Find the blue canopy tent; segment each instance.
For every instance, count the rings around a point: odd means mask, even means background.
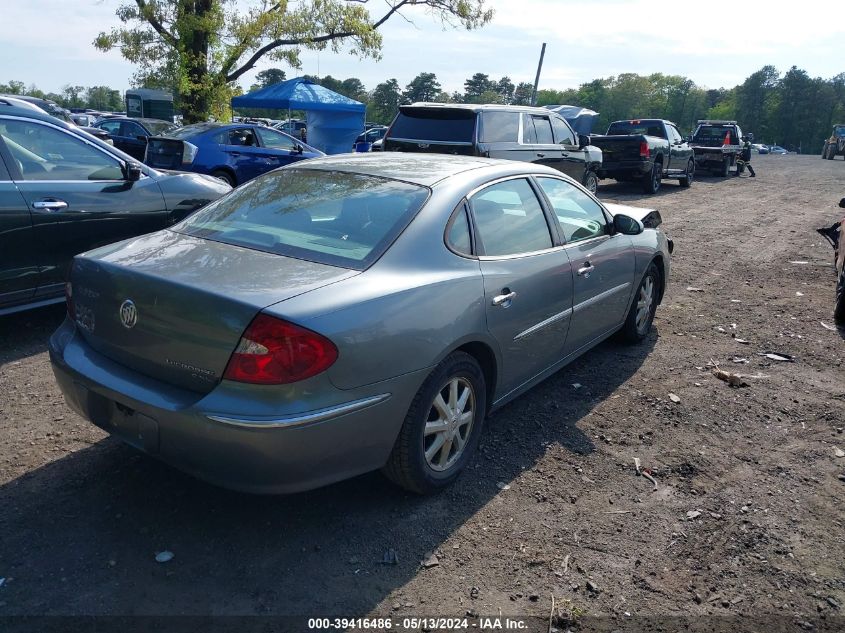
[[[303,78],[295,78],[232,99],[232,106],[272,109],[302,110],[306,112],[306,117],[308,144],[329,154],[350,152],[357,137],[365,128],[365,105]]]
[[[547,105],[546,108],[558,113],[569,123],[577,134],[591,134],[593,125],[595,120],[600,114],[590,109],[577,106],[565,105]]]

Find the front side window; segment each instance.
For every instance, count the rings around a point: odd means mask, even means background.
[[[564,236],[567,243],[588,239],[606,234],[607,221],[601,206],[587,194],[568,182],[554,178],[538,177],[537,180],[550,202],[557,218],[563,230]]]
[[[534,125],[537,137],[537,142],[540,144],[554,144],[554,140],[552,130],[551,123],[548,117],[542,116],[537,116],[531,115],[534,121]]]
[[[475,194],[470,201],[478,233],[477,238],[481,252],[487,256],[503,256],[523,254],[551,248],[553,244],[547,221],[541,206],[529,182],[524,179],[513,179],[491,185]]]
[[[126,137],[131,137],[146,136],[145,132],[141,126],[134,122],[130,121],[126,121],[122,123],[120,130],[121,130],[120,135]]]
[[[257,132],[262,142],[262,146],[273,149],[294,151],[296,147],[296,142],[283,134],[267,129],[259,129]]]
[[[256,140],[254,130],[250,128],[243,128],[241,129],[233,129],[228,131],[228,140],[227,144],[239,146],[257,146],[258,144]]]
[[[285,169],[269,173],[249,182],[173,227],[175,231],[233,245],[362,271],[379,258],[425,203],[429,190],[425,187],[374,176],[343,172],[302,169]]]
[[[569,126],[563,118],[555,116],[551,118],[555,135],[555,139],[558,144],[571,145],[576,145],[575,137],[573,132]]]
[[[0,137],[5,144],[16,163],[24,180],[57,181],[124,180],[122,167],[118,161],[73,135],[45,125],[29,121],[0,120]]]

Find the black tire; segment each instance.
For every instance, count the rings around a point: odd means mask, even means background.
[[[838,325],[845,325],[845,270],[839,276],[837,281],[836,298],[834,313],[834,319]]]
[[[661,162],[655,161],[650,172],[643,177],[642,184],[642,189],[645,194],[654,194],[659,190],[661,185],[662,171],[663,166]]]
[[[724,178],[728,177],[730,175],[731,159],[727,157],[723,159],[723,162],[719,172],[719,175]]]
[[[828,159],[829,145],[826,143],[823,147],[822,153],[821,154],[821,158],[824,159]]]
[[[237,186],[236,178],[229,172],[225,170],[216,170],[210,175],[221,180],[233,187]]]
[[[688,162],[686,172],[685,170],[685,175],[679,178],[679,183],[682,188],[686,188],[690,187],[694,178],[694,174],[695,166],[694,159],[691,158]]]
[[[656,265],[652,261],[643,277],[637,289],[624,324],[620,332],[620,338],[627,343],[639,343],[646,339],[651,329],[658,301],[661,278]],[[645,319],[639,319],[640,304],[650,284],[651,297],[648,306],[648,311],[643,315]]]
[[[596,194],[599,182],[598,178],[595,172],[589,169],[585,174],[583,182],[583,186],[591,193]]]
[[[446,488],[458,477],[475,452],[483,429],[486,412],[486,387],[483,373],[478,363],[471,355],[459,351],[449,355],[432,371],[415,395],[388,460],[382,471],[388,479],[403,488],[421,494],[430,494]],[[433,414],[438,415],[435,399],[450,387],[454,380],[459,383],[457,390],[462,386],[471,390],[466,403],[472,402],[474,416],[463,440],[463,446],[452,456],[452,440],[433,454],[435,458],[446,453],[447,460],[455,459],[442,470],[435,470],[426,457],[426,447],[427,437],[435,437],[435,441],[429,447],[430,451],[436,442],[436,434],[425,435],[426,426]]]

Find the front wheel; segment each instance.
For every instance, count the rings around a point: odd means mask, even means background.
[[[652,262],[643,277],[634,298],[620,334],[624,341],[630,343],[638,343],[644,340],[649,334],[655,314],[658,301],[658,291],[660,280],[660,274],[654,262]]]
[[[470,459],[478,444],[486,411],[486,390],[483,372],[473,357],[463,352],[454,352],[441,362],[426,379],[413,400],[387,463],[382,471],[391,481],[408,490],[422,494],[436,492],[450,485],[460,474]]]
[[[686,170],[685,175],[679,178],[679,183],[681,187],[686,188],[690,187],[692,183],[694,176],[695,163],[693,159],[689,159]]]
[[[657,192],[661,186],[662,170],[662,163],[655,162],[649,174],[646,174],[643,179],[642,187],[644,193],[653,194]]]
[[[587,171],[585,175],[583,185],[590,193],[594,194],[597,192],[598,184],[598,178],[594,171]]]

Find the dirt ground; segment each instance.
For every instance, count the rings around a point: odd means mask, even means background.
[[[140,615],[467,616],[484,615],[537,616],[537,630],[546,630],[554,599],[554,625],[577,629],[599,614],[619,627],[629,620],[680,616],[714,622],[729,616],[772,632],[774,622],[793,630],[842,630],[845,593],[845,459],[834,454],[845,447],[845,378],[842,366],[843,336],[830,329],[834,289],[831,248],[813,231],[841,215],[836,203],[845,193],[845,163],[811,156],[755,156],[758,178],[699,178],[689,190],[667,181],[657,196],[645,197],[633,186],[604,181],[598,190],[601,199],[658,208],[676,245],[670,288],[657,313],[653,335],[641,348],[605,343],[491,417],[479,456],[453,489],[426,499],[397,490],[375,473],[313,492],[284,497],[258,497],[228,492],[195,480],[112,439],[67,409],[49,368],[45,341],[64,316],[63,306],[0,318],[0,579],[0,616],[65,615]],[[709,362],[746,376],[747,388],[732,388],[710,374]],[[658,489],[634,470],[634,457],[652,472]],[[794,356],[794,363],[766,359],[766,351]],[[154,556],[165,549],[176,555],[169,563],[157,563]],[[26,629],[27,620],[5,620]],[[309,630],[303,621],[287,630]]]

